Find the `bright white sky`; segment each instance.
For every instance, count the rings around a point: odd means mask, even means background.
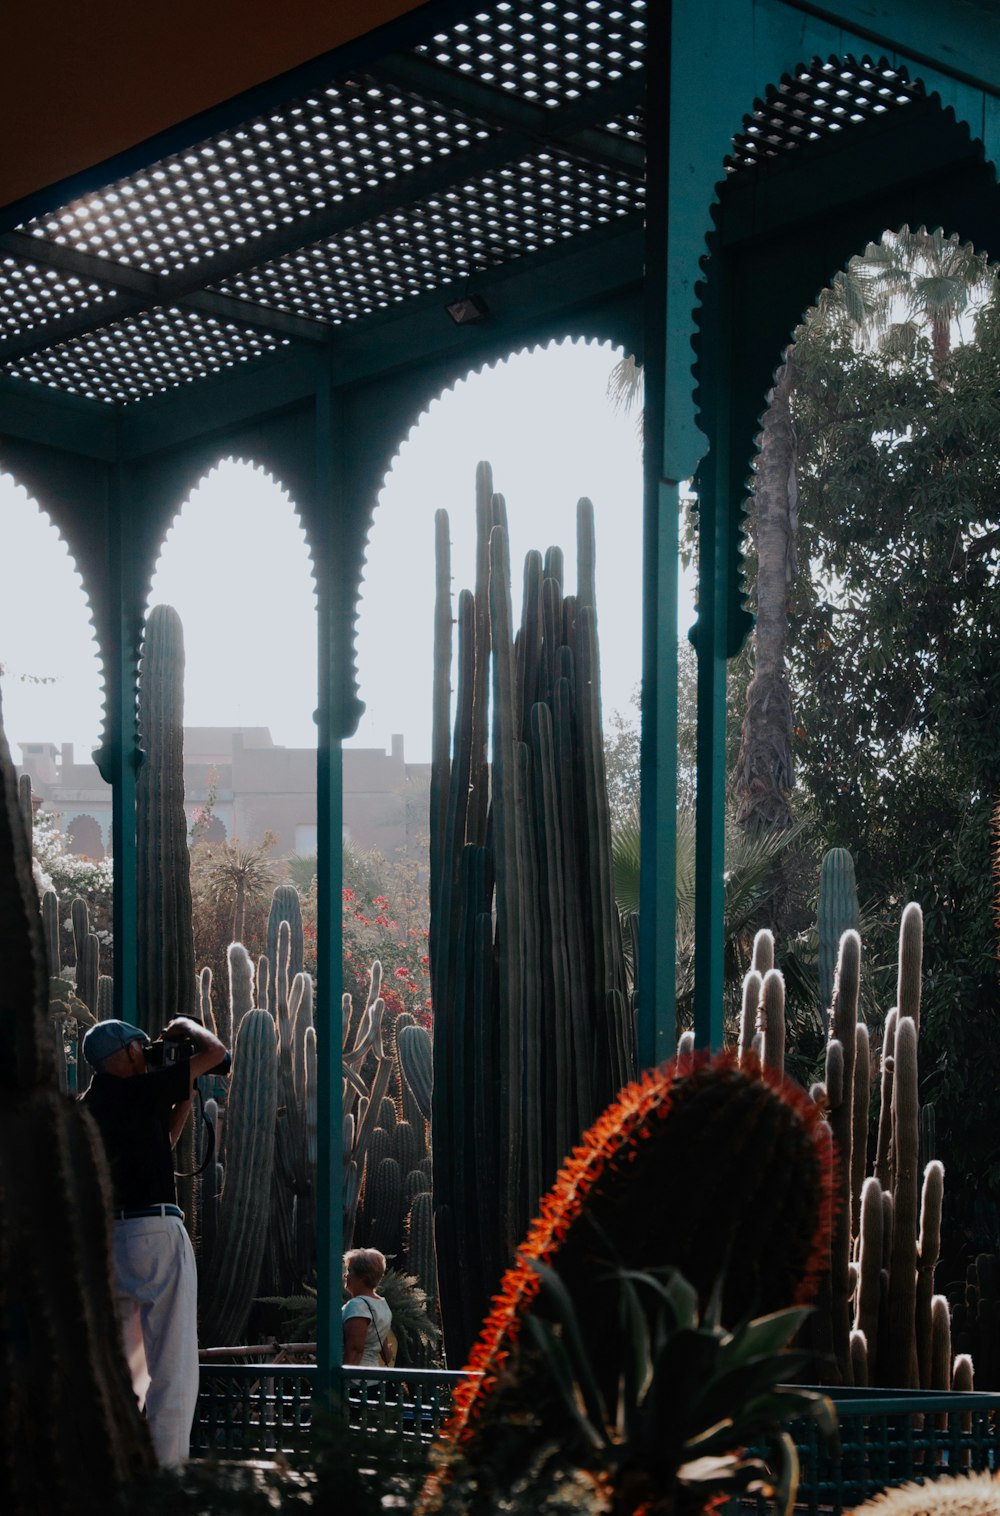
[[[570,591],[575,577],[575,508],[581,494],[594,500],[597,526],[597,585],[605,716],[627,706],[641,671],[641,460],[634,418],[615,414],[605,390],[618,351],[605,344],[566,342],[535,353],[523,353],[460,384],[434,402],[402,444],[379,500],[369,545],[358,635],[359,680],[367,711],[353,745],[388,747],[392,733],[403,732],[408,761],[429,760],[434,511],[444,505],[451,517],[453,588],[471,587],[474,575],[474,481],[477,461],[488,458],[509,511],[516,616],[524,552],[556,543],[565,550]],[[186,503],[167,536],[150,599],[175,605],[184,623],[186,648],[185,721],[191,725],[268,725],[277,744],[313,746],[316,670],[314,596],[305,542],[290,499],[264,474],[230,461],[220,464]],[[68,553],[50,524],[7,475],[0,475],[0,512],[5,550],[0,560],[0,656],[6,729],[17,761],[20,741],[72,741],[83,758],[98,742],[102,693],[88,610]],[[682,628],[693,619],[689,597],[682,608]],[[24,683],[22,675],[43,676],[53,683]]]

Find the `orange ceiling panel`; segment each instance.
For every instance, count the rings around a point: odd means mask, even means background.
[[[129,149],[165,130],[418,8],[413,0],[180,0],[163,5],[105,0],[55,0],[51,4],[9,6],[4,22],[3,146],[0,155],[0,205],[9,205]]]

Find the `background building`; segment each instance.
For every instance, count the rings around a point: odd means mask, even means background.
[[[276,836],[275,856],[310,855],[317,850],[316,749],[276,746],[267,727],[185,727],[185,806],[191,825],[208,805],[212,816],[207,835],[209,840],[239,839],[245,845],[261,842],[268,830]],[[344,837],[363,850],[376,849],[388,857],[417,850],[425,833],[429,764],[406,764],[403,735],[393,734],[389,751],[373,748],[344,749]],[[80,855],[102,859],[110,847],[112,794],[93,763],[76,761],[73,744],[19,743],[22,759],[19,772],[30,775],[33,791],[41,797],[41,811],[58,814],[68,850]]]

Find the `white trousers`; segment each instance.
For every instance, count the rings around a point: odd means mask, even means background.
[[[197,1276],[193,1248],[181,1218],[172,1216],[155,1216],[114,1221],[114,1262],[125,1353],[139,1405],[145,1409],[156,1456],[163,1467],[177,1466],[188,1458],[190,1434],[198,1397]]]

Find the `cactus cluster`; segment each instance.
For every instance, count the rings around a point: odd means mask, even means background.
[[[610,831],[601,729],[592,506],[584,499],[578,507],[577,594],[565,594],[562,551],[526,556],[520,629],[513,631],[506,509],[485,463],[476,480],[477,566],[475,591],[459,595],[456,711],[450,740],[451,578],[447,515],[438,512],[431,801],[431,977],[436,1029],[434,1044],[435,1222],[449,1358],[462,1357],[514,1247],[563,1155],[634,1071],[634,1036],[618,914],[613,895]]]
[[[217,1344],[238,1342],[246,1328],[253,1302],[262,1293],[290,1294],[311,1277],[315,1264],[316,1075],[312,977],[301,969],[301,914],[298,893],[280,885],[273,894],[271,919],[277,964],[273,972],[267,954],[255,966],[242,943],[229,945],[229,998],[220,1012],[221,1036],[233,1035],[233,1064],[228,1084],[219,1083],[205,1103],[205,1114],[218,1131],[217,1158],[201,1175],[198,1253],[202,1303],[202,1337]],[[298,955],[293,954],[298,919]]]
[[[932,1122],[922,1121],[917,1084],[923,917],[916,903],[906,906],[900,923],[896,1006],[885,1017],[879,1073],[881,1097],[872,1173],[868,1173],[869,1117],[873,1069],[868,1027],[858,1018],[862,943],[853,925],[859,916],[850,856],[836,849],[823,860],[820,890],[821,982],[830,985],[829,1026],[823,1079],[809,1093],[829,1123],[834,1142],[835,1215],[827,1265],[820,1283],[817,1311],[805,1330],[815,1356],[815,1376],[820,1382],[944,1390],[970,1381],[971,1361],[964,1352],[954,1356],[948,1302],[935,1292],[944,1186],[944,1167],[929,1154]],[[751,968],[745,979],[738,1055],[741,1067],[780,1073],[783,991],[769,931],[757,934]],[[822,948],[842,926],[833,978],[824,977]]]
[[[380,992],[382,969],[378,960],[372,966],[367,1002],[357,1018],[349,994],[343,998],[343,1109],[344,1201],[343,1234],[346,1244],[374,1246],[419,1280],[433,1313],[438,1295],[431,1196],[430,1116],[432,1077],[431,1035],[406,1011],[388,1019]]]

